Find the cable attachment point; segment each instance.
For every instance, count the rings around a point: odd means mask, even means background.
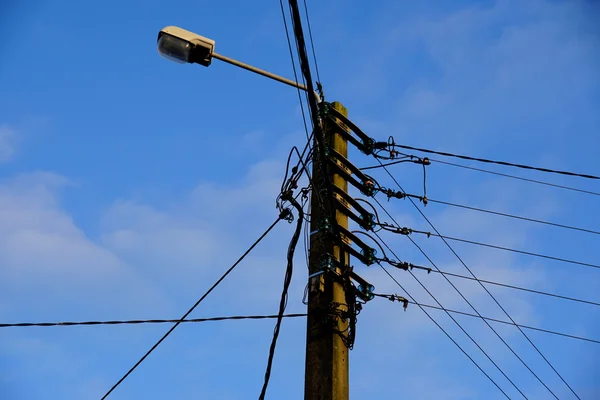
[[[365,284],[367,285],[359,285],[357,288],[357,294],[362,300],[366,302],[372,300],[374,297],[374,293],[373,293],[375,289],[373,285],[369,284]]]
[[[367,180],[365,181],[364,181],[362,186],[360,190],[363,194],[369,197],[373,197],[375,193],[375,186],[373,181],[371,180]]]
[[[373,152],[375,148],[375,141],[373,138],[369,137],[362,140],[362,143],[364,147],[361,150],[364,154],[369,155],[373,154]]]
[[[377,260],[375,256],[376,256],[377,251],[372,248],[366,247],[362,249],[360,253],[365,257],[365,263],[367,266],[371,265]]]
[[[324,104],[325,98],[325,94],[324,96],[323,88],[321,82],[317,81],[317,83],[316,81],[317,91],[320,97],[321,97],[321,100]]]
[[[395,301],[402,302],[404,311],[406,311],[407,308],[409,303],[408,299],[405,298],[396,294],[397,295],[390,295],[388,298],[390,301],[395,302]]]
[[[375,217],[375,215],[371,213],[367,213],[365,214],[361,214],[360,218],[362,222],[362,226],[365,230],[369,231],[373,231],[376,224]]]
[[[337,277],[341,276],[341,272],[339,266],[339,262],[330,254],[326,253],[321,256],[320,263],[320,269],[325,272],[329,271],[336,275]]]
[[[294,218],[294,217],[290,208],[285,208],[280,212],[279,217],[279,219],[288,221],[289,223],[293,222]]]

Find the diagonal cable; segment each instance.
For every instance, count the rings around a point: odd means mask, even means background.
[[[532,346],[551,368],[576,397],[580,399],[578,395],[555,368],[550,361],[549,361],[521,328],[517,326],[517,328]],[[509,319],[511,322],[516,323],[510,315],[483,283],[479,282],[481,286],[488,294]],[[475,275],[447,241],[445,238],[441,237],[446,245],[456,257],[462,265],[466,268],[473,278],[478,279]],[[409,197],[411,203],[437,234],[441,236],[440,232],[435,227],[427,217],[411,198]],[[386,167],[382,167],[392,179],[403,193],[406,193],[399,183]],[[554,394],[529,367],[527,367],[538,380],[556,397]],[[454,287],[450,280],[444,275],[443,275],[450,284]],[[416,246],[416,243],[409,237],[409,238]],[[439,270],[435,264],[431,263]],[[473,307],[472,308],[479,314]],[[492,330],[494,329],[490,326]]]
[[[296,84],[298,84],[298,79],[296,67],[292,49],[286,17],[283,4],[283,0],[280,0],[280,4],[282,16],[283,21],[289,50],[291,60],[293,69],[294,77]],[[310,139],[308,131],[308,127],[307,125],[302,97],[300,89],[296,86],[299,101],[305,130],[306,135],[310,143]]]
[[[287,212],[282,212],[278,217],[267,229],[240,257],[204,294],[168,331],[135,363],[105,394],[102,398],[102,400],[106,399],[142,362],[179,326],[179,324],[189,316],[193,311],[230,273],[262,240],[275,226],[280,221],[287,216]]]
[[[485,372],[481,366],[458,344],[455,339],[451,337],[449,333],[424,309],[421,304],[417,302],[399,282],[389,273],[385,267],[379,263],[378,264],[384,271],[406,294],[411,300],[413,304],[415,304],[420,307],[420,308],[438,328],[440,328],[444,334],[448,337],[475,366],[499,389],[506,398],[510,399],[506,392],[491,378],[489,374]],[[487,357],[487,354],[462,327],[450,314],[448,314],[450,317],[463,331],[479,348]],[[489,360],[499,369],[495,363],[488,357]],[[389,250],[393,253],[391,249]]]
[[[479,349],[498,370],[512,385],[526,400],[528,398],[516,385],[508,376],[487,353],[475,340],[449,312],[445,312],[463,332]],[[419,284],[434,300],[438,305],[439,307],[444,308],[442,305],[426,286],[415,276],[413,272],[409,270],[408,271],[411,275]],[[398,258],[391,248],[387,244],[378,234],[379,233],[374,233],[377,237],[391,253],[394,257]],[[468,300],[465,299],[469,304]]]
[[[290,196],[289,200],[296,209],[298,213],[297,218],[296,228],[289,245],[287,255],[287,264],[282,292],[281,294],[278,317],[274,330],[273,338],[270,346],[267,364],[263,386],[258,400],[264,400],[268,386],[278,337],[288,298],[288,290],[291,282],[293,271],[293,259],[297,243],[299,239],[304,219],[304,213],[302,208],[296,200]]]

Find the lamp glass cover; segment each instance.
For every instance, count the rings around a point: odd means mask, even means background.
[[[158,41],[158,51],[160,55],[172,61],[183,64],[190,62],[190,54],[192,46],[189,42],[163,32]]]

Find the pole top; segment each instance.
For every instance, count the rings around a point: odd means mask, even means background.
[[[347,108],[342,105],[341,103],[336,101],[336,102],[331,103],[331,106],[336,110],[346,117],[348,117],[348,112]]]

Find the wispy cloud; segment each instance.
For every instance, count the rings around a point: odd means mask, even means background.
[[[6,125],[0,125],[0,162],[6,162],[10,161],[13,157],[15,152],[16,135],[14,131]]]

